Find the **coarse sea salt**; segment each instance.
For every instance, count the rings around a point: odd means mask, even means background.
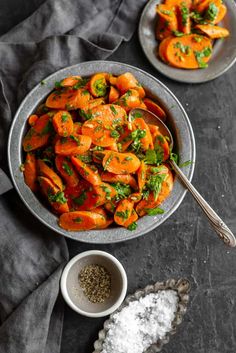
[[[113,322],[109,324],[107,334],[103,346],[102,353],[142,353],[154,343],[163,338],[167,332],[171,330],[173,321],[177,310],[178,300],[177,292],[173,290],[161,290],[156,293],[152,293],[131,302],[119,312],[113,316]]]

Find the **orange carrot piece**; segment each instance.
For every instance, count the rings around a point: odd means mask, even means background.
[[[139,202],[142,198],[142,193],[138,192],[130,194],[128,198],[131,202],[135,203]]]
[[[70,212],[62,214],[59,219],[59,226],[63,228],[64,229],[71,231],[80,231],[94,229],[103,226],[105,223],[104,217],[98,213],[87,211],[73,211],[75,212]]]
[[[147,110],[151,111],[152,113],[156,115],[163,121],[165,121],[167,116],[165,111],[155,102],[152,100],[148,98],[146,98],[145,97],[144,102],[147,108]]]
[[[52,168],[48,167],[46,163],[42,160],[38,159],[37,161],[38,173],[39,176],[43,176],[49,179],[52,183],[58,187],[58,189],[62,191],[63,189],[63,184],[61,178],[56,174]]]
[[[122,74],[117,77],[116,86],[121,93],[122,94],[126,93],[128,90],[133,89],[137,90],[140,98],[142,99],[145,95],[145,91],[134,76],[134,75],[129,72],[125,72],[127,73]]]
[[[118,140],[119,151],[121,152],[125,152],[130,145],[133,141],[131,135],[131,131],[128,125],[126,125],[123,127],[123,131],[120,136]],[[132,130],[132,125],[131,128]]]
[[[117,174],[127,174],[136,172],[140,165],[140,160],[132,153],[120,153],[111,151],[110,150],[108,154],[107,152],[104,158],[103,157],[103,162],[102,162],[104,170],[106,170],[112,173]]]
[[[81,80],[81,76],[69,76],[71,77],[67,77],[63,79],[60,83],[60,86],[65,87],[71,87],[75,85]]]
[[[114,104],[120,105],[126,112],[130,112],[129,111],[134,108],[140,107],[141,103],[142,103],[140,99],[138,91],[135,89],[129,89],[126,93],[119,98]]]
[[[130,225],[138,220],[138,216],[135,210],[133,209],[129,218],[123,225],[125,228],[128,228]]]
[[[44,194],[55,211],[60,214],[62,213],[69,212],[69,209],[66,198],[64,197],[64,193],[58,189],[58,187],[49,179],[47,177],[39,176],[38,179],[42,193]]]
[[[97,185],[101,184],[101,178],[96,168],[94,170],[89,166],[85,163],[80,160],[81,159],[74,157],[76,156],[72,156],[71,159],[72,162],[75,167],[81,176],[86,180],[93,185]]]
[[[28,153],[27,152],[26,157],[24,164],[24,178],[25,182],[33,192],[36,192],[38,188],[37,179],[37,175],[36,158],[34,154],[32,153]]]
[[[90,147],[92,142],[90,137],[82,135],[74,134],[75,135],[71,135],[68,137],[62,137],[56,142],[55,147],[55,153],[66,156],[69,155],[78,154],[82,154],[89,150]]]
[[[113,76],[114,75],[109,75],[109,76],[108,80],[111,85],[114,86],[115,86],[117,81],[117,77]]]
[[[173,8],[170,8],[169,6],[161,4],[156,6],[156,11],[158,15],[158,18],[156,30],[156,36],[157,40],[161,40],[173,34],[173,30],[174,31],[178,30],[178,23],[176,14]]]
[[[214,19],[212,23],[215,24],[217,24],[222,21],[225,16],[227,12],[227,7],[223,4],[221,3],[219,7],[219,11],[218,14],[215,19]]]
[[[143,118],[135,118],[133,122],[133,128],[134,130],[138,129],[146,131],[146,135],[140,139],[142,149],[145,150],[149,149],[153,149],[154,148],[151,134],[148,126],[144,120]]]
[[[88,105],[88,109],[90,109],[90,110],[94,108],[103,104],[105,104],[105,102],[104,98],[95,98],[97,99],[93,99],[89,101]]]
[[[79,178],[75,171],[74,167],[68,158],[68,157],[57,155],[55,159],[55,164],[57,169],[66,182],[68,186],[72,186],[72,187],[76,186],[79,182]]]
[[[105,155],[111,151],[109,150],[104,150],[102,151],[93,151],[93,160],[95,163],[102,164],[102,161]]]
[[[90,95],[89,91],[82,88],[77,90],[73,90],[69,89],[63,92],[57,91],[52,92],[48,97],[46,101],[46,106],[50,108],[53,108],[61,110],[65,110],[84,109],[88,106],[88,103],[90,99]]]
[[[97,226],[96,229],[104,229],[106,228],[113,223],[113,218],[108,217],[108,216],[105,210],[101,206],[96,208],[92,211],[99,214],[104,217],[105,222],[106,223],[101,226]]]
[[[92,76],[89,83],[89,88],[90,92],[94,97],[98,97],[105,96],[106,94],[107,88],[107,84],[106,80],[108,76],[108,74],[106,73],[97,73]]]
[[[223,38],[229,36],[229,31],[225,28],[219,27],[221,26],[205,25],[196,25],[195,28],[200,30],[203,34],[207,35],[208,37],[212,39]]]
[[[138,184],[139,191],[142,192],[143,189],[146,182],[147,172],[147,167],[143,160],[142,160],[140,164],[140,166],[137,172]]]
[[[191,1],[187,1],[183,0],[177,6],[177,15],[179,31],[183,33],[187,34],[191,33],[191,25],[190,10],[192,5]]]
[[[131,216],[134,205],[135,204],[131,201],[127,199],[124,199],[119,202],[114,215],[114,221],[119,225],[120,225],[124,226]]]
[[[72,134],[73,132],[73,121],[71,116],[69,112],[65,111],[58,111],[54,116],[52,121],[55,130],[59,136],[63,136],[66,137]]]
[[[160,43],[158,49],[158,54],[162,61],[166,63],[167,63],[166,52],[166,50],[170,40],[174,37],[172,36],[167,36],[169,37],[165,37]],[[147,105],[147,109],[151,111],[148,107]],[[148,99],[147,97],[146,100]]]
[[[103,205],[106,210],[111,213],[114,214],[116,209],[116,205],[115,202],[111,201],[108,201]]]
[[[80,122],[74,122],[73,125],[73,131],[72,135],[81,135],[82,133],[82,123]]]
[[[108,99],[109,103],[112,103],[119,99],[120,94],[119,92],[115,87],[111,86],[110,87],[109,95]]]
[[[189,34],[191,35],[186,35],[182,37],[177,37],[172,39],[169,43],[166,50],[166,56],[168,63],[172,66],[185,69],[196,69],[200,67],[205,67],[206,63],[210,60],[211,56],[212,48],[212,43],[210,39],[204,36],[200,36],[195,34]],[[202,53],[206,50],[206,55],[205,55],[199,59],[196,55],[196,53]]]
[[[105,171],[104,170],[101,174],[101,177],[102,181],[108,182],[111,183],[117,183],[117,182],[129,185],[131,185],[129,186],[135,190],[137,190],[137,183],[135,179],[132,175],[128,174],[115,174]]]
[[[34,114],[32,115],[28,118],[28,122],[30,126],[34,126],[36,122],[38,119],[38,115]]]
[[[155,136],[156,136],[155,139],[154,145],[158,145],[163,151],[163,161],[165,161],[169,158],[170,152],[169,144],[164,136],[159,132],[157,132]]]
[[[30,128],[23,140],[23,145],[24,151],[28,152],[34,150],[43,146],[48,142],[52,128],[51,120],[49,116],[46,114],[38,118],[34,126]]]

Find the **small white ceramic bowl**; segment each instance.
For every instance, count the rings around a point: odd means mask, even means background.
[[[60,283],[62,295],[69,306],[75,311],[84,316],[97,318],[109,315],[117,309],[122,303],[125,297],[127,290],[127,278],[125,270],[119,261],[113,256],[107,252],[96,250],[91,250],[79,254],[70,260],[64,269],[62,274]],[[91,264],[97,264],[105,267],[111,275],[111,296],[103,303],[91,303],[84,294],[83,290],[80,286],[79,279],[79,273],[84,267]]]

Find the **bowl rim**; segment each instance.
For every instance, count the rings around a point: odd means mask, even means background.
[[[68,262],[63,271],[61,276],[60,283],[60,287],[62,295],[66,302],[73,310],[82,315],[93,318],[103,317],[109,315],[115,311],[123,302],[127,292],[128,281],[126,272],[123,266],[119,260],[114,256],[107,252],[99,250],[88,250],[90,251],[85,251],[75,256]],[[72,266],[83,258],[93,256],[93,255],[100,256],[104,258],[108,258],[115,266],[118,270],[121,276],[122,280],[122,285],[121,292],[117,300],[112,306],[107,309],[97,313],[93,313],[85,311],[76,306],[71,299],[68,293],[67,288],[67,278]]]
[[[42,101],[50,93],[54,86],[55,81],[61,79],[67,75],[74,74],[80,70],[84,76],[103,70],[117,74],[126,70],[132,72],[138,76],[150,83],[154,84],[154,91],[157,96],[164,104],[166,99],[169,103],[174,103],[173,110],[171,106],[167,106],[168,112],[177,117],[178,114],[179,124],[183,124],[190,146],[182,150],[189,155],[189,158],[193,163],[183,171],[191,182],[195,166],[196,152],[195,140],[192,127],[188,116],[180,102],[170,89],[152,75],[137,67],[123,63],[111,61],[99,60],[94,60],[77,64],[63,68],[53,73],[44,79],[44,85],[38,83],[26,96],[20,105],[16,113],[10,129],[8,141],[8,160],[9,168],[13,183],[19,195],[24,203],[34,216],[50,229],[69,238],[87,243],[103,244],[120,242],[130,240],[143,235],[152,230],[164,222],[180,205],[187,191],[182,185],[180,181],[176,177],[174,188],[166,204],[171,203],[165,213],[156,217],[145,216],[153,219],[153,221],[147,221],[135,231],[131,232],[125,229],[118,230],[109,228],[105,231],[110,230],[109,236],[104,237],[104,231],[96,230],[81,232],[70,232],[60,228],[57,222],[57,217],[44,206],[40,202],[23,181],[23,176],[18,167],[22,163],[21,154],[21,146],[20,142],[23,134],[21,125],[19,125],[21,119],[24,126],[26,122],[25,113],[23,121],[22,114],[24,110],[32,112],[40,103],[39,96]],[[173,196],[175,188],[177,191],[177,197]],[[32,106],[36,100],[35,106]]]

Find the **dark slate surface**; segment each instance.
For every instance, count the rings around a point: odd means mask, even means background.
[[[150,283],[172,277],[187,277],[191,281],[192,287],[189,309],[177,333],[162,351],[166,353],[236,353],[236,279],[235,275],[236,265],[236,251],[225,247],[211,229],[201,211],[188,194],[182,204],[172,217],[157,229],[143,237],[127,242],[113,245],[99,246],[86,245],[73,241],[68,242],[71,257],[82,251],[90,249],[101,249],[109,252],[116,256],[126,268],[129,282],[128,289],[129,293]],[[214,81],[198,85],[188,85],[174,82],[161,75],[152,68],[142,52],[136,34],[130,42],[123,44],[110,59],[127,63],[138,67],[152,74],[168,86],[180,100],[189,115],[195,134],[197,150],[197,160],[193,182],[198,189],[236,234],[236,161],[235,157],[236,147],[236,98],[236,65],[224,75]],[[66,307],[61,353],[92,353],[93,342],[97,337],[98,330],[102,328],[104,319],[91,319],[80,316]],[[0,23],[1,34],[26,17],[44,1],[40,0],[27,1],[1,0]]]

